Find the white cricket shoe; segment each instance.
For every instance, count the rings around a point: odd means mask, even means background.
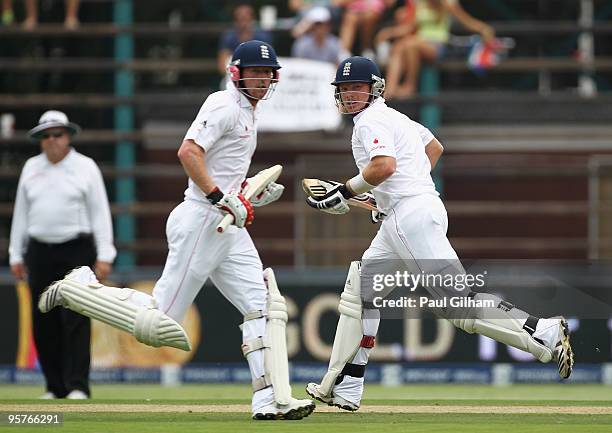
[[[99,283],[93,272],[90,268],[85,266],[75,268],[71,271],[61,280],[56,281],[49,286],[41,295],[38,303],[38,307],[41,312],[45,313],[58,306],[62,306],[64,305],[61,293],[61,283],[65,280],[69,279],[81,283],[86,284]]]
[[[353,412],[359,410],[359,405],[349,401],[338,395],[334,395],[333,393],[329,396],[323,394],[320,390],[320,385],[315,383],[309,383],[306,387],[306,393],[313,398],[326,404],[330,406],[335,406],[344,410]]]
[[[80,390],[72,390],[66,397],[67,399],[71,399],[80,400],[89,399],[89,397],[87,394]]]
[[[563,317],[559,317],[559,321],[558,340],[553,350],[553,360],[557,362],[559,375],[564,379],[567,379],[571,375],[574,363],[574,354],[570,344],[570,335],[568,323]]]
[[[550,352],[552,360],[557,363],[559,375],[566,380],[571,374],[574,362],[574,355],[570,343],[570,336],[568,324],[565,318],[558,316],[557,317],[545,318],[539,320],[536,330],[533,335],[534,339],[541,342]]]
[[[312,400],[291,398],[289,405],[280,405],[273,401],[268,404],[266,404],[255,410],[253,412],[252,418],[256,420],[299,420],[308,416],[314,411],[315,405]]]
[[[52,392],[48,392],[50,391],[46,392],[37,398],[45,400],[51,399],[55,399],[57,398],[55,394]]]

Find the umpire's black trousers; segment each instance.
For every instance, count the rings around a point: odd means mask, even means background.
[[[46,244],[30,238],[25,258],[28,274],[28,279],[32,294],[33,333],[39,360],[47,385],[47,390],[59,398],[63,398],[73,390],[80,390],[90,396],[89,382],[91,319],[61,307],[57,307],[44,315],[37,308],[38,299],[45,288],[53,282],[63,278],[67,272],[78,266],[94,266],[96,258],[95,246],[91,235],[82,235],[75,239],[61,244]]]

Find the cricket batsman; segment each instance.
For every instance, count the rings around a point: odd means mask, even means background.
[[[258,103],[271,96],[278,81],[280,68],[274,48],[266,42],[251,39],[235,48],[228,70],[229,81],[226,90],[213,93],[206,99],[187,132],[178,152],[178,156],[189,179],[184,201],[172,211],[167,221],[166,231],[169,251],[162,275],[155,285],[152,296],[127,288],[108,287],[99,283],[89,268],[78,268],[44,292],[39,302],[40,311],[47,312],[58,304],[131,333],[141,342],[153,346],[167,345],[190,351],[189,339],[180,325],[189,307],[209,277],[217,288],[243,315],[242,332],[242,351],[248,362],[252,378],[252,415],[255,420],[301,419],[309,415],[315,407],[311,400],[299,400],[292,397],[289,381],[285,331],[287,312],[285,300],[279,292],[272,269],[263,270],[261,259],[245,226],[253,221],[253,209],[278,200],[285,187],[273,182],[249,202],[242,193],[252,178],[245,179],[256,147]],[[228,213],[232,215],[234,224],[221,234],[215,228]]]
[[[379,230],[359,262],[352,262],[339,306],[340,315],[328,370],[320,384],[308,383],[305,392],[316,399],[352,412],[359,408],[364,386],[364,373],[370,352],[374,345],[380,320],[380,311],[364,298],[362,279],[367,262],[398,263],[413,272],[441,273],[447,269],[430,269],[454,262],[461,273],[466,273],[446,236],[448,223],[447,214],[430,174],[443,151],[443,147],[426,128],[386,105],[383,98],[385,83],[377,65],[368,58],[356,56],[340,62],[334,81],[336,104],[340,112],[353,116],[352,151],[359,173],[345,183],[329,189],[325,195],[318,198],[308,197],[307,202],[311,207],[332,214],[343,214],[349,211],[348,200],[357,195],[372,191],[379,210],[385,216]],[[569,339],[569,329],[565,318],[536,318],[494,295],[467,291],[464,296],[491,305],[492,314],[477,306],[464,309],[459,314],[445,315],[443,311],[434,311],[464,331],[484,335],[504,344],[529,352],[542,362],[556,361],[561,378],[568,378],[572,371],[574,359]],[[454,288],[443,290],[439,287],[432,289],[425,287],[432,298],[458,294]]]

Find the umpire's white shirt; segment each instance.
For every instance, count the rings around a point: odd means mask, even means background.
[[[387,213],[396,205],[401,198],[423,194],[438,194],[430,174],[431,168],[430,162],[425,152],[425,147],[434,137],[432,133],[422,125],[412,120],[405,115],[387,106],[382,98],[377,98],[374,103],[354,117],[354,125],[352,137],[352,152],[359,170],[362,171],[374,156],[390,156],[396,158],[396,172],[382,183],[372,190],[380,210]]]
[[[14,208],[9,249],[10,264],[23,263],[23,256],[29,237],[45,243],[62,243],[76,238],[79,234],[93,233],[97,251],[97,260],[111,262],[115,259],[116,252],[113,243],[112,221],[104,184],[100,170],[93,160],[71,149],[67,156],[55,165],[48,160],[46,154],[42,153],[27,160],[20,176]]]
[[[245,95],[237,90],[233,83],[229,82],[226,90],[216,92],[208,96],[186,134],[184,140],[191,139],[205,150],[206,169],[222,192],[226,193],[232,190],[239,190],[241,183],[246,177],[256,145],[257,137],[256,129],[258,109],[253,107]],[[206,195],[190,178],[184,198],[197,200],[209,205]]]

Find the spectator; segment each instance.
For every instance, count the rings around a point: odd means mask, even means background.
[[[319,6],[324,7],[328,7],[330,3],[330,0],[289,0],[288,6],[290,10],[300,15],[305,15],[306,12],[312,8]]]
[[[387,79],[385,95],[386,99],[397,98],[407,98],[415,94],[422,60],[431,63],[443,58],[450,35],[451,17],[455,18],[468,29],[481,34],[484,41],[491,41],[494,37],[494,31],[492,27],[468,14],[461,6],[458,0],[412,0],[414,4],[414,18],[412,22],[384,29],[376,36],[376,43],[380,44],[391,39],[396,39],[392,47],[387,70]],[[404,82],[400,85],[401,77],[405,73],[406,77]]]
[[[262,30],[255,27],[254,20],[255,15],[253,7],[248,3],[243,3],[236,6],[233,12],[234,24],[233,28],[227,30],[222,34],[219,45],[217,64],[218,72],[223,76],[227,75],[226,69],[232,54],[237,47],[243,42],[254,39],[263,41],[268,43],[272,43],[272,37],[270,33]]]
[[[79,25],[78,13],[80,0],[65,0],[65,10],[64,27],[69,30],[75,30]],[[26,13],[26,17],[22,25],[25,30],[33,30],[38,24],[38,4],[37,0],[25,0]],[[3,0],[3,20],[4,18],[4,11],[10,9],[12,14],[12,0]]]
[[[40,142],[42,153],[27,160],[20,176],[14,208],[10,238],[9,255],[11,270],[19,281],[27,277],[32,294],[32,311],[34,338],[40,363],[46,382],[47,392],[40,398],[57,398],[84,399],[90,396],[89,382],[91,325],[89,318],[63,308],[57,308],[47,314],[42,314],[37,307],[39,295],[54,281],[61,279],[69,270],[82,265],[94,265],[98,278],[104,279],[109,275],[116,252],[113,243],[112,223],[108,200],[100,170],[93,160],[79,153],[71,147],[71,137],[80,131],[79,126],[69,121],[64,113],[52,110],[42,114],[38,125],[29,131],[29,137]]]
[[[289,9],[297,14],[297,19],[300,20],[304,18],[309,10],[316,7],[324,7],[328,9],[331,15],[331,21],[333,25],[339,22],[341,15],[341,9],[338,4],[341,0],[289,0]]]
[[[294,43],[292,49],[292,56],[302,58],[332,63],[336,65],[342,60],[348,56],[348,52],[341,48],[340,40],[336,36],[331,33],[331,13],[326,7],[314,7],[308,11],[305,17],[294,29],[294,37],[298,37]]]
[[[365,57],[374,58],[374,52],[372,48],[375,30],[379,20],[387,4],[392,4],[395,0],[337,0],[336,2],[345,8],[340,30],[340,38],[344,49],[349,52],[352,52],[356,34],[359,28],[360,32],[361,53]]]
[[[14,12],[12,6],[12,0],[2,0],[2,18],[1,16],[2,25],[6,26],[11,25],[14,21]]]

